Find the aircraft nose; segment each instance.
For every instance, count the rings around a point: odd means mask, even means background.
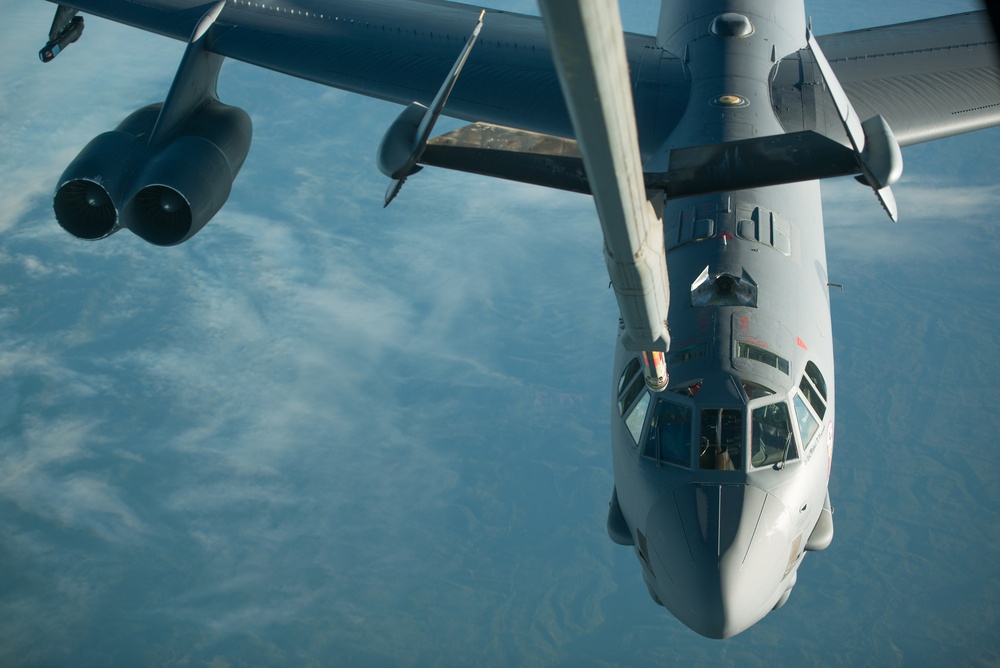
[[[744,485],[690,484],[663,495],[654,503],[647,518],[647,545],[649,560],[655,576],[655,588],[661,601],[677,618],[701,635],[712,638],[727,638],[739,633],[755,623],[771,610],[788,567],[799,551],[790,538],[791,519],[784,503],[756,487]]]

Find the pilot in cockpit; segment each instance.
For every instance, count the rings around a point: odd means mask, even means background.
[[[699,464],[701,469],[734,471],[742,468],[743,416],[741,409],[729,408],[702,408],[701,413],[701,424]]]
[[[792,440],[787,404],[780,402],[755,409],[752,416],[751,463],[754,468],[778,463],[797,456]]]

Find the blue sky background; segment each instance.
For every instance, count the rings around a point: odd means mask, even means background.
[[[125,232],[99,243],[80,242],[59,229],[51,212],[51,194],[58,175],[84,144],[142,105],[163,99],[183,49],[180,44],[89,18],[83,40],[47,66],[36,60],[53,14],[49,3],[0,0],[0,422],[0,666],[210,665],[776,665],[995,665],[1000,662],[1000,464],[995,450],[1000,423],[1000,344],[996,335],[1000,258],[1000,130],[991,130],[905,150],[898,226],[888,220],[869,191],[848,178],[824,184],[830,276],[846,288],[833,294],[838,390],[837,440],[831,485],[837,535],[828,551],[807,557],[789,603],[735,640],[700,639],[648,599],[634,554],[609,542],[603,525],[612,484],[609,450],[610,366],[617,314],[602,258],[599,228],[589,198],[429,169],[411,179],[390,208],[381,209],[386,182],[374,165],[375,148],[398,108],[229,62],[223,69],[220,93],[254,117],[255,141],[228,205],[200,235],[181,247],[161,250]],[[808,4],[818,34],[972,9],[967,1],[851,2]],[[653,32],[658,3],[624,1],[626,28]],[[534,12],[530,1],[495,4]]]

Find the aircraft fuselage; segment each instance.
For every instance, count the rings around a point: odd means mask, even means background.
[[[670,284],[668,389],[653,393],[644,385],[636,354],[624,348],[620,335],[613,370],[612,445],[616,489],[609,515],[609,531],[616,542],[634,545],[650,594],[689,627],[705,636],[723,638],[743,631],[787,599],[806,549],[824,549],[833,535],[827,489],[833,443],[834,401],[833,345],[819,182],[806,182],[671,200],[662,207]],[[692,83],[686,111],[664,147],[647,161],[647,171],[664,170],[668,149],[785,133],[770,102],[770,79],[781,58],[806,46],[803,3],[790,0],[768,3],[724,0],[707,3],[663,3],[657,43],[683,59]]]

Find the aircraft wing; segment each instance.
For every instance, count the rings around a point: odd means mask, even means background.
[[[292,0],[281,3],[228,0],[205,39],[206,51],[296,77],[404,105],[416,102],[428,105],[437,94],[479,19],[480,8],[442,0]],[[476,123],[428,143],[419,163],[584,192],[590,191],[541,18],[491,10],[444,108],[444,114]],[[997,44],[984,11],[818,37],[829,64],[861,120],[882,115],[902,146],[1000,124],[1000,70],[997,63]],[[754,138],[721,146],[673,148],[667,173],[647,174],[647,186],[674,197],[858,172],[853,153],[846,153],[843,126],[813,52],[808,47],[780,60],[772,85],[772,101],[788,135]],[[624,34],[642,163],[661,149],[687,106],[690,88],[682,60],[657,47],[652,36]],[[58,4],[186,42],[214,1],[206,0],[58,0]]]
[[[325,85],[406,105],[415,101],[426,104],[435,96],[477,20],[479,8],[438,0],[340,0],[334,3],[323,0],[296,0],[285,3],[260,3],[244,0],[230,0],[216,22],[209,49],[224,56]],[[574,136],[540,17],[491,10],[487,13],[481,35],[446,105],[445,115],[564,137]],[[187,40],[209,4],[200,0],[58,0],[80,11],[180,40]],[[627,34],[626,43],[632,70],[639,79],[643,58],[655,49],[653,37]],[[677,64],[670,69],[657,58],[642,77],[659,76],[670,85],[686,86],[679,60],[663,57]],[[659,128],[659,137],[669,128]]]
[[[817,39],[861,120],[881,114],[887,121],[900,145],[909,145],[971,131],[1000,124],[1000,73],[997,38],[992,34],[988,13],[980,11],[823,36]],[[822,83],[823,79],[810,52],[803,50],[784,59],[780,64],[772,88],[774,101],[787,131],[814,130],[831,137],[842,136],[841,122]]]

